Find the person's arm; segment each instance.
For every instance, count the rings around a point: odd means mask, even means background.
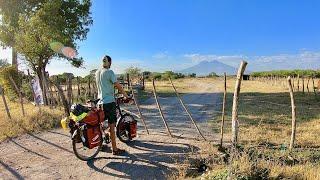
[[[118,89],[120,93],[124,95],[124,97],[129,99],[129,97],[125,91],[124,90],[120,83],[116,81],[114,84],[117,89]]]

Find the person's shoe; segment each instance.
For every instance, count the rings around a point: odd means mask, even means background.
[[[125,153],[126,151],[118,148],[116,151],[113,151],[113,155],[121,155]]]

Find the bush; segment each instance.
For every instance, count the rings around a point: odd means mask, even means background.
[[[0,83],[3,87],[6,94],[9,98],[11,100],[18,98],[18,93],[15,88],[13,84],[11,82],[9,78],[11,76],[20,90],[22,83],[22,74],[17,72],[16,68],[13,66],[8,66],[6,67],[2,67],[0,70]]]
[[[209,73],[210,74],[206,77],[218,77],[218,75],[214,72],[213,72]]]
[[[298,70],[279,70],[269,71],[255,72],[251,73],[251,76],[254,77],[275,77],[273,76],[280,77],[285,77],[289,76],[296,77],[299,75],[300,77],[304,76],[305,77],[310,77],[319,78],[320,76],[320,71],[312,70],[300,70],[296,69]]]

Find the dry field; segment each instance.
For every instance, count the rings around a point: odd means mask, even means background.
[[[295,92],[297,111],[297,124],[296,147],[292,153],[288,151],[291,129],[291,111],[289,94],[286,87],[281,84],[274,85],[270,82],[248,81],[242,81],[239,109],[240,133],[239,140],[241,155],[228,166],[227,162],[228,153],[219,152],[216,145],[205,144],[209,147],[197,152],[196,156],[191,156],[182,163],[176,169],[170,177],[175,178],[225,179],[228,174],[228,168],[232,168],[238,179],[251,179],[264,177],[268,179],[279,179],[283,178],[300,179],[319,179],[320,166],[319,162],[320,158],[320,141],[319,137],[320,133],[320,94],[316,98],[312,91],[308,93]],[[223,83],[222,78],[198,78],[194,79],[182,79],[174,80],[174,84],[182,95],[197,120],[203,118],[208,118],[213,137],[213,144],[217,144],[220,131]],[[27,131],[38,131],[56,127],[63,113],[59,108],[53,110],[48,108],[42,108],[42,113],[30,103],[25,105],[27,115],[23,117],[18,103],[9,102],[9,107],[14,120],[7,119],[2,101],[0,101],[0,140],[25,133]],[[178,112],[173,113],[170,109],[176,109],[179,102],[171,98],[175,95],[169,81],[156,81],[157,91],[160,97],[160,102],[164,107],[165,115],[169,120],[169,124],[176,125],[174,121],[182,117],[173,115]],[[138,93],[147,121],[151,126],[151,121],[160,122],[152,97],[152,82],[147,82],[146,91]],[[227,78],[227,100],[224,144],[225,148],[230,144],[231,126],[231,111],[234,86],[234,78]],[[206,100],[205,96],[210,96],[212,103],[205,110],[210,112],[208,116],[197,115],[197,107],[201,105],[200,101],[195,104],[191,101],[201,100],[202,102]],[[197,171],[190,171],[196,162],[205,162],[209,170],[201,176]],[[149,139],[144,134],[143,138]],[[150,111],[151,105],[154,110]],[[161,133],[166,133],[163,129]],[[154,158],[149,160],[153,162]],[[159,127],[155,124],[155,128]]]
[[[320,123],[320,93],[317,98],[313,92],[309,83],[310,93],[294,92],[295,97],[297,114],[297,122],[296,147],[294,151],[290,152],[288,150],[291,132],[291,107],[289,93],[286,85],[286,81],[275,83],[271,82],[249,81],[242,81],[239,109],[240,132],[239,137],[239,142],[243,151],[242,155],[232,163],[233,167],[238,179],[250,179],[258,177],[275,178],[310,179],[320,179],[320,166],[319,162],[320,156]],[[203,84],[200,88],[197,82],[212,84],[216,86],[216,92],[223,93],[223,83],[222,78],[190,79],[176,80],[175,83],[181,93],[201,93],[201,89],[204,89]],[[225,133],[224,140],[225,146],[230,145],[231,133],[231,113],[233,94],[235,81],[234,78],[227,78],[227,93]],[[200,177],[207,179],[222,179],[226,178],[227,172],[227,167],[226,163],[216,162],[211,165],[211,171]],[[215,115],[211,122],[213,133],[217,135],[220,133],[221,111],[222,94],[220,94],[220,101],[215,108]],[[164,96],[174,96],[171,85],[165,81],[155,83],[160,87],[157,88],[158,92]],[[213,150],[211,157],[216,156],[217,151]],[[180,172],[180,178],[186,174]],[[305,92],[307,90],[305,81]],[[302,90],[301,83],[300,85],[300,91]]]
[[[26,115],[23,116],[21,108],[20,103],[16,102],[11,102],[7,99],[8,105],[12,119],[8,119],[5,108],[1,97],[0,104],[0,142],[7,138],[12,137],[23,134],[27,132],[35,132],[50,129],[58,126],[63,115],[63,110],[59,108],[51,109],[47,107],[41,107],[41,111],[36,107],[30,103],[24,104],[25,111]]]

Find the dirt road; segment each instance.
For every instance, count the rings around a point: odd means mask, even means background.
[[[172,172],[177,171],[177,166],[185,161],[188,156],[197,154],[206,151],[210,145],[208,142],[200,141],[200,137],[183,110],[176,97],[160,97],[160,101],[166,118],[167,118],[170,129],[176,137],[171,139],[167,134],[153,98],[148,99],[142,103],[141,107],[151,134],[148,136],[139,122],[139,137],[128,145],[118,142],[119,146],[128,152],[122,156],[112,156],[109,145],[104,147],[95,160],[88,162],[81,161],[76,158],[72,151],[71,143],[68,132],[58,129],[48,131],[36,134],[27,134],[20,137],[6,140],[0,144],[0,179],[85,179],[89,178],[108,179],[166,179]],[[202,91],[198,91],[198,93],[184,95],[183,98],[187,105],[206,137],[211,141],[216,140],[215,136],[208,125],[208,120],[212,119],[213,113],[219,98],[218,94],[213,92],[214,88],[213,85],[203,85]],[[124,107],[127,109],[135,111],[134,107]]]

